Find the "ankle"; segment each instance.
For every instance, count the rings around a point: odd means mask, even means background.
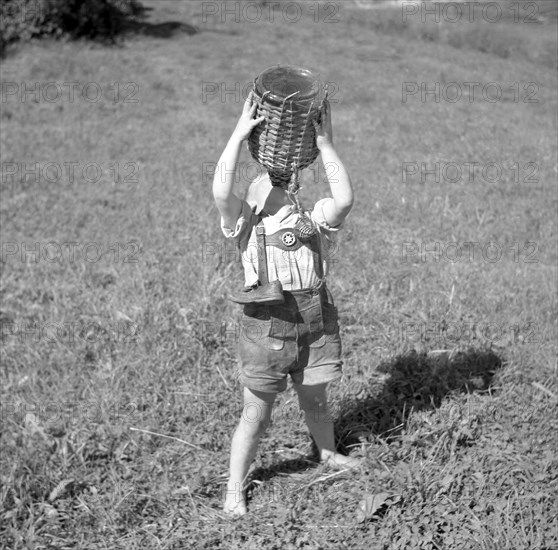
[[[325,466],[334,468],[335,469],[349,469],[361,467],[362,463],[360,459],[349,456],[343,455],[339,453],[330,453],[331,454],[326,454],[326,456],[322,458],[322,462]]]
[[[322,449],[319,451],[320,461],[322,462],[326,462],[333,459],[337,454],[335,451],[328,449]]]
[[[242,492],[245,488],[244,484],[241,481],[229,478],[227,482],[227,490],[230,491],[235,491]]]

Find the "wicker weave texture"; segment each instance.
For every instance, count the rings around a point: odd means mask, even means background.
[[[316,144],[315,133],[312,121],[317,120],[323,98],[323,84],[309,71],[295,67],[279,67],[265,71],[256,80],[254,86],[254,100],[257,104],[256,117],[263,116],[265,120],[253,130],[248,142],[248,147],[252,157],[264,166],[275,181],[283,185],[287,185],[295,168],[299,170],[311,165],[319,154]],[[278,85],[273,89],[265,89],[275,74],[280,74],[277,78]],[[285,89],[292,93],[285,95]],[[300,85],[301,89],[297,90],[296,85]]]

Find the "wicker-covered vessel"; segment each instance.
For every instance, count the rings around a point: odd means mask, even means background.
[[[266,70],[257,77],[254,83],[254,100],[257,104],[256,117],[263,116],[265,120],[253,130],[248,141],[248,147],[253,158],[263,165],[269,171],[273,185],[287,187],[295,170],[300,170],[312,164],[319,154],[316,144],[315,131],[312,121],[318,119],[325,93],[325,86],[316,73],[299,67],[279,65]]]

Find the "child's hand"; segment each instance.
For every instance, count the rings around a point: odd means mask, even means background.
[[[316,132],[316,144],[319,150],[326,146],[333,146],[333,134],[331,118],[331,110],[329,101],[325,98],[320,114],[320,122],[312,121]]]
[[[262,116],[254,119],[254,117],[257,107],[257,103],[253,99],[253,90],[245,101],[242,113],[233,134],[241,141],[246,140],[250,135],[253,129],[266,118]]]

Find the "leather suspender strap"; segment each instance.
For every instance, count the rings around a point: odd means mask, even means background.
[[[258,274],[259,280],[261,285],[268,284],[267,254],[266,249],[265,228],[261,219],[256,227],[257,248],[258,262]]]
[[[321,250],[321,244],[320,239],[317,233],[313,238],[312,250],[313,252],[314,267],[317,277],[322,281],[324,277]]]

